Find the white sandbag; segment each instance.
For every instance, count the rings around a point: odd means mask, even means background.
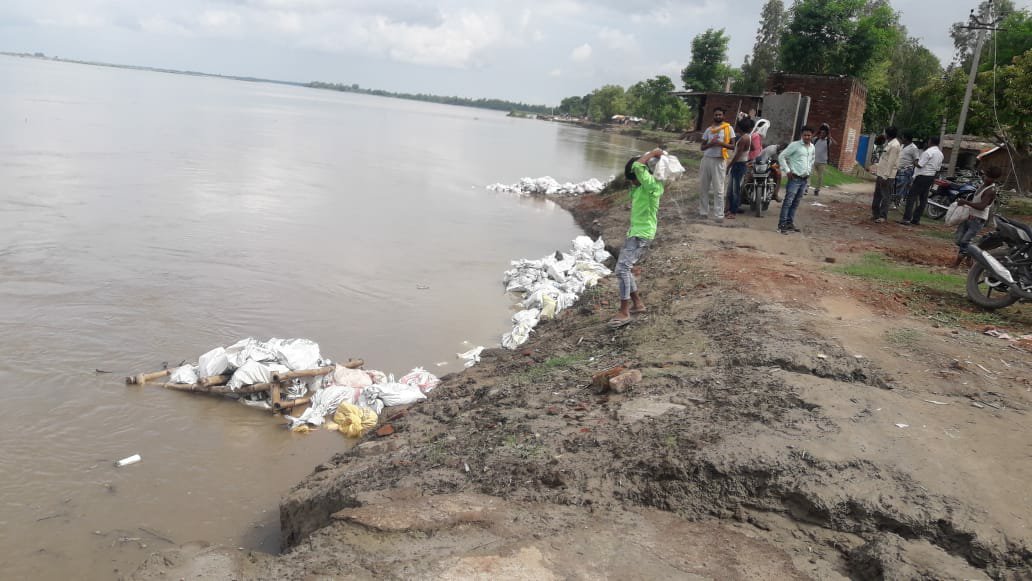
[[[272,382],[272,373],[281,373],[289,371],[287,367],[283,365],[275,363],[263,363],[252,360],[246,362],[234,372],[227,385],[231,390],[235,390],[245,385],[251,385],[261,383],[267,383]]]
[[[340,386],[333,386],[318,391],[312,396],[311,405],[302,415],[296,418],[289,416],[284,416],[290,423],[289,428],[293,428],[306,423],[317,426],[323,424],[325,416],[335,411],[342,402],[346,401],[352,403],[355,396],[355,388]]]
[[[480,362],[480,356],[485,347],[481,346],[478,346],[466,352],[456,354],[457,358],[464,360],[464,367],[469,368]]]
[[[384,372],[376,370],[364,370],[370,378],[373,385],[374,384],[383,383],[387,382],[388,378]]]
[[[512,321],[514,325],[526,325],[533,328],[539,323],[541,311],[538,309],[526,309],[513,314]]]
[[[321,357],[319,346],[316,342],[302,338],[297,338],[288,340],[270,339],[267,346],[275,352],[277,361],[293,370],[304,370],[318,368]]]
[[[355,388],[364,388],[374,383],[369,373],[364,370],[347,368],[341,365],[336,365],[335,369],[332,375],[333,385],[345,386]]]
[[[200,356],[198,360],[198,375],[203,378],[221,375],[229,370],[229,361],[226,353],[226,349],[222,347],[218,347]]]
[[[197,369],[192,365],[184,365],[175,369],[170,375],[169,381],[172,383],[187,384],[193,384],[197,383],[198,379]]]
[[[668,154],[663,154],[659,159],[654,170],[653,174],[656,179],[665,183],[669,183],[674,181],[685,172],[685,169],[676,157]]]
[[[399,382],[405,384],[413,385],[419,388],[425,394],[431,391],[440,384],[441,380],[433,374],[421,367],[417,367],[404,376],[400,378]]]
[[[239,368],[246,362],[250,360],[258,362],[273,362],[277,361],[278,357],[276,352],[268,347],[265,343],[252,338],[246,338],[226,348],[226,354],[228,362],[232,368]]]
[[[378,398],[386,406],[391,406],[406,405],[427,399],[425,395],[418,386],[400,383],[382,383],[368,387],[363,390],[363,394],[368,402]]]

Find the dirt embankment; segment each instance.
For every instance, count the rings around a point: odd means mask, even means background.
[[[143,579],[222,575],[253,579],[382,578],[431,579],[500,578],[883,579],[1032,579],[1032,429],[1027,412],[1032,400],[1029,355],[1000,340],[917,316],[890,293],[827,269],[876,248],[897,248],[897,230],[880,229],[851,218],[864,202],[859,193],[822,194],[819,207],[808,196],[797,221],[805,233],[786,237],[774,231],[774,218],[740,218],[722,226],[697,220],[690,176],[663,196],[659,237],[642,266],[640,280],[649,311],[623,330],[609,330],[604,323],[615,308],[615,281],[609,279],[555,321],[542,323],[519,351],[488,350],[479,366],[445,378],[430,400],[389,421],[396,432],[330,459],[287,495],[280,507],[285,552],[278,557],[198,545],[154,555],[135,575]],[[618,245],[627,224],[626,193],[616,192],[564,201],[586,230]],[[619,364],[638,370],[643,380],[620,393],[599,393],[589,385],[593,374]],[[948,241],[917,238],[916,247],[948,246]]]

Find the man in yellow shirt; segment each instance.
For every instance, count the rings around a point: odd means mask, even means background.
[[[703,157],[700,167],[700,179],[701,189],[699,206],[700,216],[704,218],[711,216],[718,222],[722,222],[724,218],[725,203],[724,199],[725,185],[726,163],[730,150],[734,148],[733,140],[735,135],[731,125],[724,121],[724,110],[717,107],[714,111],[713,123],[703,134],[701,146]]]

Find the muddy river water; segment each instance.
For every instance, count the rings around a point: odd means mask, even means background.
[[[290,434],[272,416],[230,401],[122,384],[125,374],[158,369],[244,337],[307,337],[319,342],[326,357],[364,357],[368,366],[401,375],[418,364],[441,374],[461,368],[454,354],[476,344],[496,345],[512,311],[499,281],[510,260],[565,249],[578,231],[569,216],[551,203],[485,191],[486,184],[544,175],[574,181],[611,175],[639,144],[624,138],[487,111],[277,85],[0,57],[0,346],[0,570],[4,579],[110,578],[128,572],[151,551],[197,539],[275,552],[279,544],[277,500],[294,483],[347,443],[329,432]],[[139,453],[142,463],[115,469],[113,460]]]

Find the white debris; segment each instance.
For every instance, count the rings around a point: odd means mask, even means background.
[[[515,184],[507,185],[498,183],[487,186],[489,190],[505,193],[514,193],[526,195],[575,196],[590,193],[598,193],[605,189],[615,177],[611,176],[604,182],[594,178],[578,183],[561,183],[549,176],[537,178],[525,177]]]

